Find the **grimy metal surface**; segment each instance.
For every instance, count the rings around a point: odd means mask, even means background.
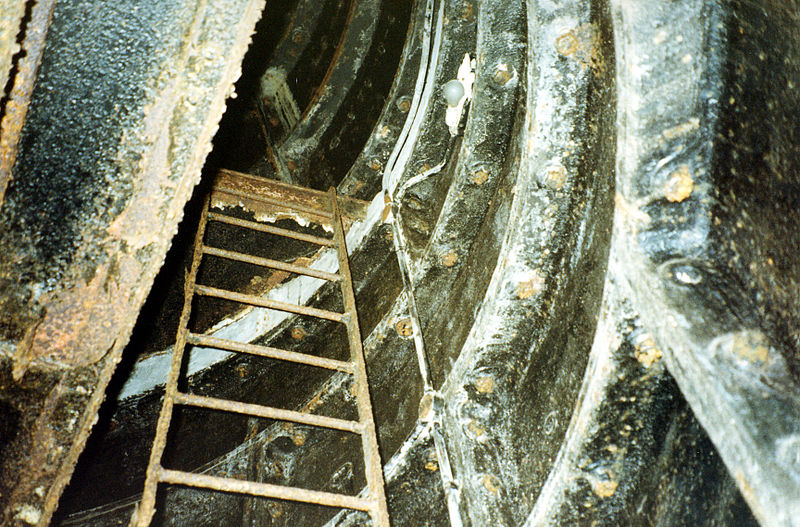
[[[203,240],[208,221],[221,219],[224,215],[210,213],[211,195],[205,200],[195,240],[193,258],[184,289],[184,303],[168,378],[150,458],[142,498],[130,520],[130,527],[147,527],[155,513],[157,484],[166,483],[367,511],[376,527],[390,527],[384,487],[383,468],[379,452],[366,372],[366,368],[345,241],[343,221],[335,188],[328,193],[328,210],[311,210],[315,218],[322,216],[332,220],[334,231],[334,243],[339,263],[339,274],[324,273],[319,277],[339,282],[346,313],[336,313],[325,310],[273,301],[263,298],[196,284],[197,274],[203,254],[219,256],[279,269],[287,267],[284,263],[204,246]],[[166,469],[162,465],[162,457],[166,444],[173,409],[176,404],[222,411],[355,433],[361,436],[369,494],[368,498],[337,494]],[[356,384],[356,399],[359,421],[351,421],[297,411],[179,392],[178,385],[186,344],[210,346],[230,351],[253,354],[353,373]],[[190,333],[188,327],[194,295],[205,295],[258,306],[328,319],[346,324],[352,363],[348,363],[271,348],[229,341]],[[297,204],[297,195],[315,196],[304,189],[280,185],[277,190],[284,198],[270,196],[276,205],[295,210],[310,208]],[[253,178],[234,175],[225,182],[238,187],[243,180],[253,183]],[[288,266],[293,272],[310,275],[310,269]]]
[[[13,162],[6,156],[2,186],[6,187],[0,210],[0,334],[0,394],[4,445],[0,452],[0,525],[48,525],[92,429],[107,387],[194,187],[220,119],[264,0],[138,0],[62,2],[25,2],[32,16],[25,35],[30,39],[47,25],[45,13],[54,5],[46,39],[42,38],[41,57]],[[40,52],[28,47],[18,63],[14,82],[33,79],[32,69],[24,65]],[[9,154],[10,136],[3,131],[3,152]],[[4,110],[10,124],[14,100]],[[9,15],[2,1],[0,20]]]
[[[12,176],[12,170],[16,160],[19,141],[28,110],[49,27],[57,0],[38,0],[33,7],[30,19],[24,28],[25,38],[21,47],[22,55],[19,60],[11,91],[5,105],[5,113],[0,124],[0,205],[2,205],[8,183]]]

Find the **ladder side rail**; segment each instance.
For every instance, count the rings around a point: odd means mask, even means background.
[[[208,218],[208,212],[210,201],[207,197],[202,208],[201,216],[194,242],[193,258],[184,288],[184,303],[180,319],[163,401],[157,424],[155,436],[147,468],[145,485],[142,498],[133,515],[130,522],[131,527],[148,527],[155,511],[156,493],[162,470],[161,460],[165,447],[174,404],[174,397],[177,392],[177,385],[183,359],[186,337],[191,310],[194,288],[202,255],[202,243]]]
[[[367,378],[366,365],[358,320],[354,293],[342,220],[335,188],[331,187],[329,191],[331,209],[333,218],[334,236],[339,264],[340,285],[346,316],[347,330],[351,353],[351,360],[355,365],[354,379],[357,386],[356,395],[359,418],[364,427],[362,435],[362,446],[365,458],[366,477],[373,506],[370,512],[374,527],[390,527],[388,511],[386,500],[382,461],[380,455]]]

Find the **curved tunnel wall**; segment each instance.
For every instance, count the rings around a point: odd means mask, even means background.
[[[394,525],[450,524],[433,436],[442,430],[456,482],[460,517],[465,525],[658,524],[793,524],[797,409],[793,324],[797,310],[794,282],[796,155],[791,148],[794,69],[792,50],[777,49],[763,36],[771,31],[790,36],[798,13],[780,2],[676,3],[501,1],[329,2],[319,7],[332,13],[331,25],[301,14],[310,4],[301,0],[271,30],[272,56],[246,66],[238,104],[230,106],[208,166],[239,162],[237,169],[322,187],[334,183],[351,196],[374,199],[351,256]],[[176,465],[215,474],[356,493],[364,483],[350,441],[330,450],[330,438],[314,430],[188,413],[176,419],[176,433],[195,448],[178,447],[170,458]],[[140,485],[160,395],[155,381],[133,390],[124,388],[126,372],[161,356],[155,343],[137,365],[120,368],[116,385],[127,396],[107,408],[61,504],[58,523],[100,526],[127,515]],[[346,379],[285,370],[274,364],[220,356],[192,375],[189,385],[198,392],[255,401],[277,399],[288,407],[345,415],[353,410]],[[179,490],[166,493],[164,524],[360,525],[364,517],[347,513]],[[290,318],[248,339],[273,346],[334,356],[344,340],[326,324]],[[280,123],[264,98],[262,69],[279,67],[282,59],[286,71],[303,72],[314,82],[286,81],[297,106],[296,123]],[[412,314],[393,249],[404,249],[433,388],[437,422],[422,419],[426,381],[417,367],[418,351],[408,331]],[[474,60],[475,80],[456,134],[450,134],[440,87],[455,76],[466,55]],[[314,307],[336,306],[333,289],[300,288]],[[415,120],[407,147],[391,158],[408,118]],[[297,58],[313,47],[325,60],[307,64]],[[160,343],[168,321],[142,339]],[[187,257],[178,237],[168,262]],[[264,293],[289,295],[291,279]],[[248,156],[231,155],[222,145],[236,144]],[[766,174],[764,193],[753,173]],[[765,22],[747,23],[755,9]],[[766,91],[769,82],[787,89]],[[136,356],[136,338],[126,354]],[[298,388],[287,393],[286,378]]]

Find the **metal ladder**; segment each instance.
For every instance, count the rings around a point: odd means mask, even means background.
[[[358,510],[368,512],[375,527],[390,527],[384,487],[384,481],[367,379],[365,362],[348,259],[341,211],[335,188],[327,193],[328,211],[312,210],[287,200],[263,198],[272,207],[324,218],[332,224],[335,237],[331,239],[297,232],[262,223],[239,219],[210,211],[211,201],[207,198],[203,208],[195,240],[193,257],[184,289],[184,302],[161,410],[147,470],[143,495],[129,523],[129,527],[147,527],[155,512],[157,486],[160,482],[234,493]],[[361,435],[368,493],[367,498],[167,469],[161,465],[174,405],[192,406],[355,433]],[[210,347],[345,372],[354,375],[359,421],[353,421],[179,392],[178,385],[186,344]],[[350,362],[341,361],[274,348],[220,339],[190,332],[188,326],[194,295],[222,298],[249,305],[322,318],[342,323],[346,326],[350,350]],[[332,281],[339,282],[344,306],[344,314],[195,284],[201,260],[205,254]],[[214,221],[334,248],[338,253],[339,273],[329,273],[305,267],[211,247],[203,243],[207,221]],[[291,190],[288,185],[282,184],[282,191]]]

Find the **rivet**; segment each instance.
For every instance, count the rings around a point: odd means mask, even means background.
[[[396,104],[398,108],[401,112],[405,113],[409,111],[410,109],[411,104],[410,99],[406,96],[404,96],[399,99]]]
[[[473,183],[477,185],[481,185],[485,183],[488,179],[489,175],[485,168],[481,167],[472,173],[470,178]]]
[[[497,493],[499,489],[499,480],[495,476],[490,474],[486,474],[482,479],[482,483],[485,489],[493,493]]]
[[[453,267],[458,259],[456,252],[452,250],[448,252],[441,255],[440,257],[442,264],[446,267]]]
[[[560,190],[566,182],[567,176],[567,172],[565,167],[559,163],[548,166],[545,170],[543,181],[544,185],[552,190]]]
[[[665,196],[669,202],[680,202],[690,196],[693,190],[694,181],[692,177],[688,166],[682,165],[679,169],[672,173],[662,189]]]
[[[410,318],[405,318],[398,321],[395,325],[396,330],[399,335],[405,337],[409,337],[413,335],[413,327]]]
[[[499,63],[495,68],[495,72],[493,76],[494,82],[500,85],[505,85],[512,77],[512,73],[507,63]]]
[[[573,30],[570,31],[558,37],[556,41],[556,49],[560,54],[565,55],[571,55],[577,50],[578,46],[578,40]]]

